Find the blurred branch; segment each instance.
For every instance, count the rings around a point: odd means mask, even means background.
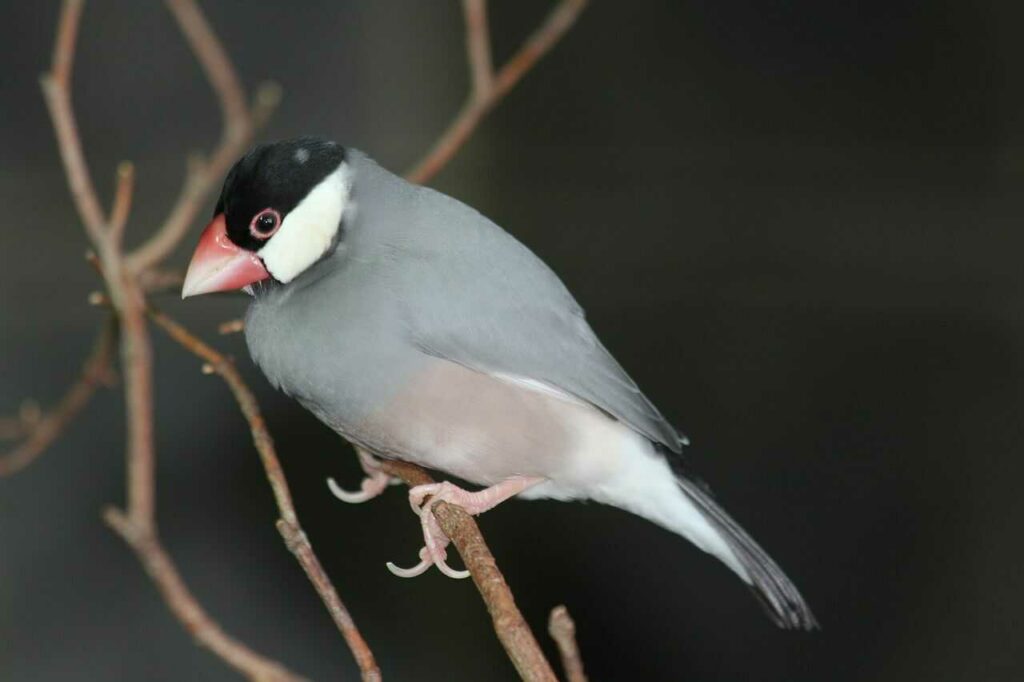
[[[588,682],[584,670],[575,635],[576,631],[575,623],[564,605],[560,605],[552,609],[549,619],[548,632],[558,647],[567,682]]]
[[[85,407],[99,385],[110,385],[113,380],[112,362],[116,347],[117,333],[116,321],[112,316],[103,326],[98,334],[92,350],[83,367],[80,376],[68,389],[56,406],[48,413],[40,414],[38,409],[26,410],[18,417],[5,420],[13,437],[25,439],[11,451],[0,456],[0,477],[11,475],[29,465],[56,439],[79,412]]]
[[[223,631],[218,624],[211,619],[185,585],[172,561],[154,533],[140,527],[121,511],[113,508],[107,508],[104,512],[104,520],[132,548],[158,588],[171,611],[201,646],[207,647],[234,669],[254,680],[298,681],[304,679],[292,673],[275,661],[259,655]]]
[[[376,681],[382,678],[372,653],[323,569],[298,521],[287,482],[285,478],[271,437],[254,396],[231,361],[166,315],[150,307],[148,312],[151,319],[173,339],[189,351],[207,363],[206,370],[217,374],[226,382],[249,425],[253,442],[260,456],[280,514],[277,527],[289,549],[297,559],[316,589],[341,633],[351,649],[365,681]]]
[[[256,129],[263,124],[280,99],[280,87],[271,83],[260,85],[251,108],[246,102],[246,96],[231,62],[216,35],[194,0],[166,0],[166,4],[199,62],[219,101],[223,122],[220,142],[205,162],[194,156],[188,161],[186,177],[179,196],[162,226],[128,258],[132,270],[138,272],[157,265],[171,253],[188,231],[207,195],[218,186],[229,167],[248,147]]]
[[[448,163],[467,141],[490,110],[509,93],[519,81],[568,31],[586,5],[587,0],[561,0],[544,21],[509,60],[495,74],[491,62],[488,23],[486,13],[486,0],[463,0],[463,8],[466,24],[467,61],[470,67],[472,85],[466,101],[453,120],[428,152],[405,176],[411,181],[420,184],[430,180]]]
[[[138,274],[138,280],[140,285],[147,294],[163,294],[172,292],[179,295],[181,287],[184,281],[184,274],[181,270],[153,267]]]
[[[495,632],[523,680],[549,682],[557,679],[550,665],[544,656],[536,639],[515,603],[514,597],[483,537],[473,517],[460,507],[443,501],[431,507],[441,528],[457,548],[479,591],[491,616]],[[403,480],[409,487],[434,483],[433,479],[419,466],[409,463],[385,459],[381,464],[384,471]]]
[[[235,319],[228,320],[218,325],[218,334],[225,335],[236,333],[244,332],[244,320],[239,318]]]

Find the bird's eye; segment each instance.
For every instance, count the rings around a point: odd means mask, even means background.
[[[249,227],[251,235],[257,239],[264,240],[269,239],[279,228],[281,224],[281,216],[275,209],[268,208],[259,212],[252,220]]]

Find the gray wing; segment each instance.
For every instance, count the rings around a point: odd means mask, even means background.
[[[416,342],[423,352],[458,363],[478,371],[508,374],[544,382],[592,404],[649,438],[678,453],[685,440],[665,419],[599,341],[578,311],[557,311],[535,306],[499,306],[461,326],[449,326],[442,329],[422,330]]]
[[[555,274],[527,248],[475,211],[445,196],[432,193],[431,204],[444,199],[444,248],[434,249],[429,258],[403,261],[413,300],[407,311],[413,343],[424,353],[456,362],[477,371],[508,374],[541,381],[591,403],[643,435],[677,453],[687,441],[666,420],[598,340],[582,310]],[[431,212],[438,218],[436,204]]]

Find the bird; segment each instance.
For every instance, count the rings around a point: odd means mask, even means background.
[[[410,488],[409,497],[425,538],[418,565],[408,569],[387,564],[395,574],[411,578],[434,566],[451,577],[467,577],[446,564],[447,539],[433,517],[432,506],[442,499],[479,514],[510,498],[595,501],[631,512],[685,538],[726,565],[754,592],[778,627],[811,630],[818,624],[801,593],[768,554],[719,506],[705,485],[680,466],[685,438],[663,416],[598,339],[577,302],[553,270],[512,235],[466,204],[427,187],[413,184],[383,168],[363,152],[322,137],[300,137],[254,146],[228,171],[211,220],[201,234],[183,282],[182,297],[242,289],[252,296],[244,321],[245,340],[252,359],[273,386],[287,394],[354,446],[366,475],[359,491],[345,491],[329,478],[330,489],[345,502],[363,502],[378,496],[391,482],[380,461],[394,459],[415,463],[482,488],[471,492],[448,481]]]

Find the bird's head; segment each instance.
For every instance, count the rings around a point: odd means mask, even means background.
[[[257,146],[236,163],[227,175],[211,221],[202,234],[187,271],[182,292],[183,298],[200,294],[239,289],[270,278],[281,283],[290,282],[326,254],[335,242],[346,210],[350,207],[351,169],[346,162],[345,149],[336,143],[316,138],[305,137]]]

